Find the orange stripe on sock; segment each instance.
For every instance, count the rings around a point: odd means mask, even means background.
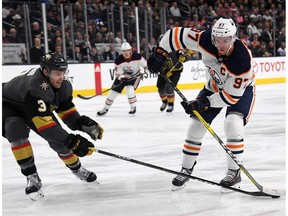
[[[232,149],[240,148],[244,148],[244,144],[242,144],[234,145],[230,144],[225,145],[229,148],[234,148]]]
[[[184,144],[184,148],[191,150],[198,151],[200,151],[200,148],[198,147],[194,147]]]

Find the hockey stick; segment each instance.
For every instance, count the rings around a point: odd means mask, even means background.
[[[124,83],[122,82],[119,83],[119,84],[110,88],[99,93],[92,96],[84,96],[80,94],[77,94],[78,97],[85,100],[88,100],[100,95],[102,95],[102,94],[114,89],[118,87],[122,84]],[[125,82],[127,81],[131,81],[138,78],[139,77],[143,76],[141,73],[140,75],[133,77],[125,81]]]
[[[239,167],[251,181],[260,191],[260,192],[273,196],[279,197],[280,196],[284,196],[286,191],[282,191],[274,189],[269,189],[265,188],[256,181],[242,164],[226,146],[224,143],[214,131],[211,127],[196,110],[192,110],[195,115],[203,124],[212,135],[218,142],[226,152]],[[182,99],[184,102],[189,103],[185,96],[182,93],[174,84],[169,78],[165,76],[165,74],[160,73],[160,74],[166,81],[166,82],[170,84],[176,92]],[[178,63],[169,70],[172,71]]]
[[[159,170],[177,175],[181,175],[189,178],[195,180],[213,185],[218,185],[216,186],[224,187],[231,190],[248,195],[255,196],[261,196],[274,198],[278,198],[281,196],[272,194],[265,193],[258,191],[253,192],[247,191],[240,189],[228,186],[221,185],[220,183],[215,182],[205,179],[194,176],[192,176],[182,173],[178,172],[162,167],[151,164],[137,160],[127,157],[104,151],[102,150],[96,149],[95,151],[101,154],[103,154],[112,157],[130,162],[144,166]]]

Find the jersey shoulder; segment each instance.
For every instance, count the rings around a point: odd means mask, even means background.
[[[54,96],[54,93],[51,85],[47,79],[42,73],[41,69],[37,69],[36,73],[32,75],[31,81],[30,81],[29,85],[29,90],[32,96],[38,98],[40,98],[46,102],[50,102],[49,103],[53,100]],[[29,76],[28,74],[27,76]]]
[[[199,42],[199,46],[207,52],[208,52],[213,55],[216,55],[218,52],[217,48],[212,44],[211,35],[212,31],[211,29],[207,29],[207,30],[202,32],[200,36]]]
[[[236,40],[234,43],[234,50],[230,57],[229,58],[223,62],[226,66],[227,68],[230,72],[231,73],[237,76],[239,76],[248,72],[251,68],[251,56],[248,49],[240,40],[236,39]]]
[[[142,56],[138,53],[134,52],[133,52],[131,61],[132,60],[133,61],[137,60],[141,60]]]

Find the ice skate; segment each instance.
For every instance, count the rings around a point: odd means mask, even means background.
[[[174,109],[174,105],[168,105],[168,107],[166,111],[168,113],[172,113]]]
[[[167,102],[163,102],[160,108],[160,110],[161,112],[165,110],[167,106]]]
[[[96,181],[97,177],[95,173],[84,168],[85,167],[81,167],[77,170],[72,170],[73,174],[78,178],[83,181],[90,182],[94,182],[94,181],[99,184],[99,183],[100,182]]]
[[[226,172],[226,176],[221,180],[220,184],[226,186],[232,186],[238,188],[240,188],[239,182],[240,184],[241,180],[241,174],[240,169],[236,170],[227,169],[229,170]],[[229,193],[234,191],[227,189],[229,188],[221,187],[221,193]]]
[[[105,115],[108,111],[108,109],[104,108],[96,113],[98,114],[96,115],[100,116]]]
[[[172,191],[175,191],[180,190],[185,187],[186,182],[190,181],[189,180],[189,177],[188,177],[180,174],[176,176],[172,181]],[[187,169],[183,167],[182,168],[180,172],[181,173],[185,174],[190,176],[192,174],[195,164],[196,166],[196,161],[191,169]]]
[[[27,176],[27,185],[25,189],[26,196],[27,195],[29,195],[30,199],[34,201],[35,201],[43,197],[44,197],[44,195],[41,189],[42,188],[42,184],[37,172],[33,174]]]
[[[131,115],[136,113],[136,107],[131,107],[130,112],[129,110],[129,114],[131,114]]]

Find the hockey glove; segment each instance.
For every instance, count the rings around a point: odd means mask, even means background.
[[[151,73],[153,73],[158,74],[156,73],[161,72],[167,59],[169,58],[167,51],[160,47],[156,47],[155,50],[149,58],[147,62],[148,68],[150,72]]]
[[[187,103],[184,101],[181,102],[181,106],[182,105],[184,109],[187,114],[192,114],[193,112],[193,110],[197,110],[200,113],[209,109],[210,105],[210,102],[207,97],[201,97]]]
[[[99,124],[90,118],[84,115],[77,119],[76,125],[77,124],[78,129],[82,131],[87,133],[92,139],[96,141],[98,139],[102,139],[103,134],[104,130]]]
[[[69,134],[65,144],[67,147],[73,151],[73,153],[80,157],[83,157],[87,155],[90,155],[96,150],[94,145],[85,138],[78,134],[74,135],[75,134]]]

